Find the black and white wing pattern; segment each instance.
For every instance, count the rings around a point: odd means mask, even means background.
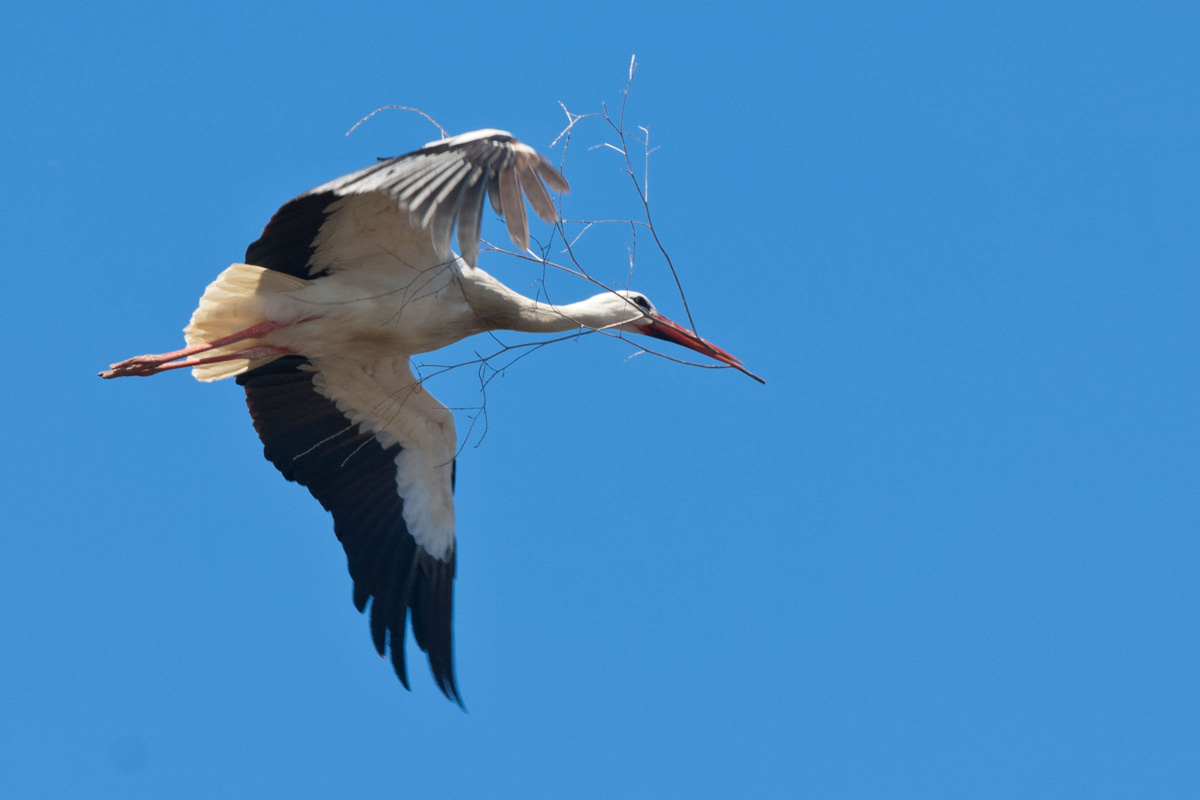
[[[266,455],[288,480],[300,483],[333,515],[335,531],[344,548],[353,582],[353,602],[361,613],[370,601],[370,629],[376,650],[383,656],[388,648],[397,677],[408,687],[404,648],[406,618],[410,618],[417,643],[427,654],[436,683],[448,698],[462,704],[454,674],[452,636],[452,592],[455,568],[453,485],[456,441],[453,415],[414,379],[406,356],[369,362],[287,356],[239,376],[236,381],[245,387],[247,402]]]
[[[551,224],[557,220],[557,209],[545,185],[557,192],[570,191],[565,177],[543,156],[505,131],[486,129],[430,143],[406,155],[390,158],[322,185],[282,206],[267,225],[261,238],[247,248],[246,262],[310,280],[338,271],[371,266],[374,260],[419,270],[452,261],[451,237],[457,222],[457,243],[463,259],[470,267],[476,264],[485,194],[495,212],[504,217],[511,239],[522,251],[530,244],[524,198],[540,218]]]

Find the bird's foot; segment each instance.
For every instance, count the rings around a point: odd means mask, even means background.
[[[148,354],[127,359],[121,362],[111,364],[109,369],[99,373],[100,377],[107,379],[130,376],[149,376],[161,370],[162,366],[173,359],[167,356],[172,354],[152,355]]]

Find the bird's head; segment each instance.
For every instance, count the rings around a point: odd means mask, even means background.
[[[594,296],[588,303],[605,318],[604,328],[640,334],[671,342],[690,349],[735,368],[760,382],[765,381],[748,371],[740,360],[686,328],[660,314],[646,296],[637,291],[621,290]]]

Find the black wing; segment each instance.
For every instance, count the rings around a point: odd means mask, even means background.
[[[313,383],[320,371],[302,356],[288,356],[238,376],[237,382],[245,387],[247,403],[266,456],[287,479],[302,484],[333,515],[335,531],[347,554],[355,607],[362,613],[371,600],[370,629],[376,650],[383,656],[389,640],[392,665],[402,684],[408,689],[404,648],[406,618],[410,610],[415,640],[427,654],[435,680],[446,697],[462,705],[454,674],[452,638],[452,591],[456,563],[453,542],[447,551],[434,556],[411,533],[404,517],[404,500],[397,490],[397,466],[405,445],[358,425]],[[452,490],[453,465],[449,467]]]

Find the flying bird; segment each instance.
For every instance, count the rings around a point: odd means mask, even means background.
[[[612,290],[560,307],[524,297],[476,266],[485,195],[517,246],[527,251],[529,238],[525,199],[544,222],[556,223],[556,206],[548,190],[569,192],[567,180],[545,157],[504,131],[488,129],[444,139],[323,184],[281,206],[247,250],[244,263],[232,264],[207,287],[185,331],[185,349],[127,359],[100,373],[101,377],[147,376],[186,366],[203,382],[237,377],[267,458],[288,480],[303,484],[333,517],[335,532],[347,555],[355,607],[362,613],[370,604],[369,627],[377,653],[389,653],[398,679],[408,688],[404,642],[407,619],[443,694],[461,705],[452,655],[452,593],[456,559],[454,491],[457,442],[453,414],[423,387],[410,369],[409,358],[484,331],[562,332],[581,329],[629,332],[674,342],[751,375],[737,358],[658,313],[642,293]],[[456,228],[459,256],[450,249]]]

